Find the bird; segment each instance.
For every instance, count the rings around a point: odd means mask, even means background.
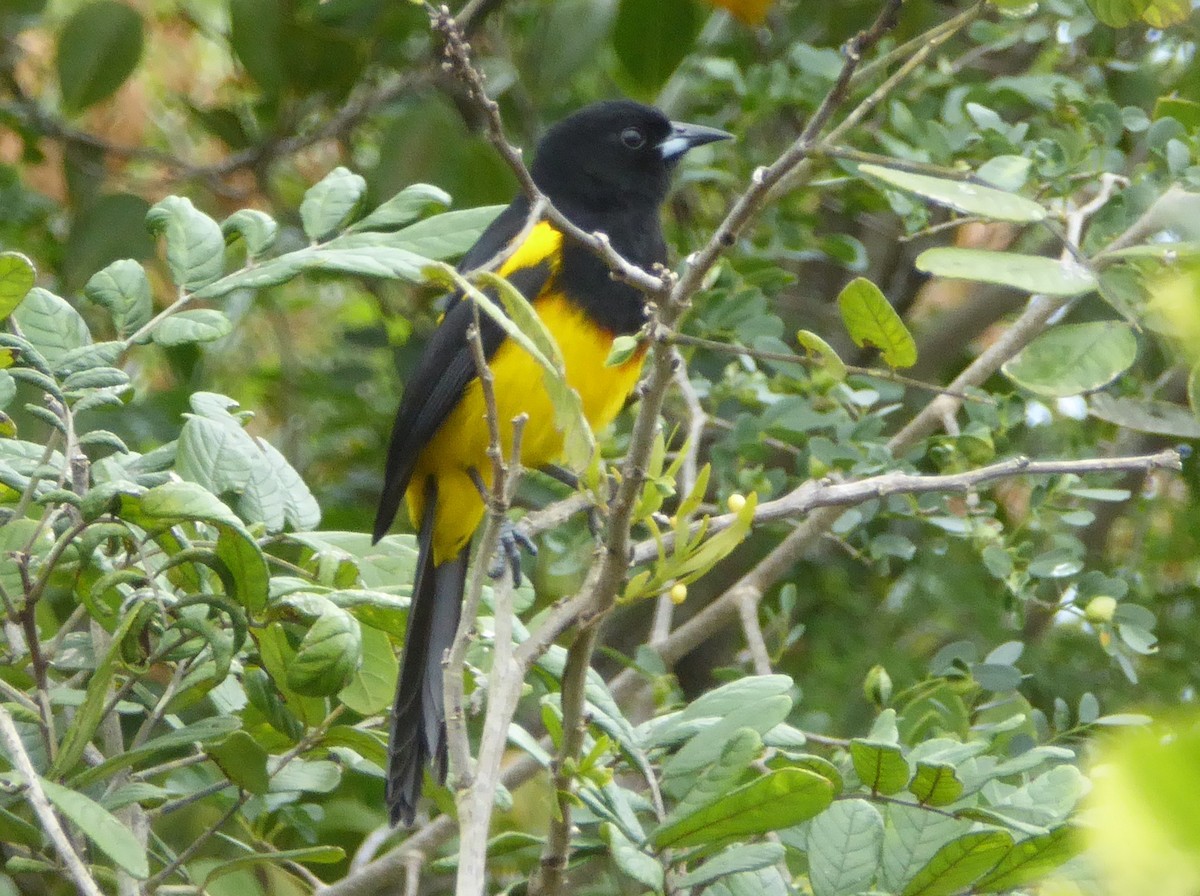
[[[399,680],[391,718],[385,798],[391,824],[412,825],[427,764],[440,784],[446,780],[447,752],[442,663],[459,625],[471,537],[481,523],[492,478],[485,401],[468,332],[475,322],[492,377],[502,445],[511,445],[514,417],[526,413],[519,460],[527,468],[550,466],[562,457],[564,445],[539,363],[460,293],[451,296],[404,389],[391,434],[373,537],[376,543],[389,531],[403,499],[416,532],[418,554]],[[645,269],[668,260],[660,216],[675,165],[689,149],[733,136],[716,128],[676,122],[654,107],[623,99],[591,103],[549,127],[538,143],[529,171],[535,186],[564,217],[586,232],[603,232],[622,258]],[[530,223],[531,200],[521,191],[487,228],[457,264],[464,273],[501,258],[497,271],[528,299],[561,350],[567,384],[579,392],[585,417],[595,431],[612,423],[638,382],[645,352],[644,343],[620,364],[605,365],[616,337],[637,334],[647,322],[645,297],[637,288],[613,278],[605,261],[543,219]]]

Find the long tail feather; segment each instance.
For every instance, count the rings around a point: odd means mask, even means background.
[[[466,548],[451,560],[438,565],[433,562],[432,542],[437,499],[436,482],[430,478],[425,487],[424,513],[418,538],[418,560],[401,671],[391,721],[386,792],[386,802],[392,824],[402,821],[411,826],[422,790],[424,769],[431,759],[438,783],[444,782],[446,773],[446,737],[443,689],[443,656],[452,645],[459,621],[468,560]]]

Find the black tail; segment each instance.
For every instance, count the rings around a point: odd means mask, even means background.
[[[425,486],[424,512],[418,539],[419,553],[405,642],[403,661],[392,715],[386,788],[386,801],[391,822],[411,825],[422,789],[424,767],[432,759],[433,772],[439,782],[444,782],[447,768],[445,718],[443,691],[443,656],[452,645],[459,622],[469,554],[465,548],[454,558],[436,566],[433,561],[432,542],[437,493],[435,481],[431,478]]]

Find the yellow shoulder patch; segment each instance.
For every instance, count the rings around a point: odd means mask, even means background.
[[[516,271],[533,267],[548,261],[552,271],[557,270],[559,262],[559,253],[563,237],[549,222],[539,221],[529,232],[521,243],[503,263],[497,273],[501,276],[507,276]]]

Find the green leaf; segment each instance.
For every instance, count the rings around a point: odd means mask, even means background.
[[[603,822],[600,826],[601,838],[608,844],[613,862],[627,876],[656,893],[662,893],[664,882],[664,869],[662,863],[656,858],[644,852],[623,834],[618,826],[610,822]]]
[[[801,329],[797,332],[796,337],[799,344],[808,350],[809,354],[820,360],[822,368],[840,382],[846,378],[847,370],[845,363],[833,348],[820,336],[808,330]]]
[[[966,214],[997,220],[1024,223],[1042,221],[1046,216],[1046,211],[1040,204],[1009,192],[969,182],[942,178],[870,164],[861,164],[858,171],[891,186],[905,190]]]
[[[338,725],[330,728],[321,741],[322,747],[345,747],[353,750],[365,759],[384,771],[387,767],[387,755],[386,732],[377,733],[345,725]]]
[[[1179,405],[1163,401],[1138,399],[1130,397],[1114,397],[1106,393],[1099,393],[1089,398],[1088,409],[1092,416],[1129,429],[1177,438],[1192,439],[1200,438],[1200,421],[1185,408]]]
[[[157,344],[165,346],[177,346],[186,344],[211,342],[222,338],[232,332],[232,323],[224,313],[215,309],[193,309],[175,313],[161,320],[152,331],[152,338]]]
[[[612,44],[621,67],[647,96],[657,90],[671,75],[690,50],[701,25],[699,9],[691,0],[620,0],[612,37]]]
[[[345,852],[341,847],[324,845],[279,850],[273,850],[256,853],[221,862],[211,868],[205,877],[201,889],[206,891],[212,882],[226,875],[267,863],[276,862],[283,863],[288,862],[297,863],[330,864],[345,860]]]
[[[884,823],[879,811],[869,803],[860,799],[837,801],[811,821],[808,836],[809,873],[815,896],[849,896],[868,889],[879,868],[884,832]]]
[[[73,770],[81,758],[104,717],[104,711],[109,699],[109,690],[116,674],[124,639],[150,608],[144,605],[134,605],[126,609],[123,619],[113,633],[108,649],[97,661],[88,681],[86,696],[63,736],[59,749],[49,773],[53,778],[60,778]]]
[[[503,209],[503,206],[484,206],[476,208],[447,212],[420,221],[392,234],[387,234],[388,244],[430,259],[438,260],[461,255],[472,245]]]
[[[35,283],[36,275],[32,262],[25,256],[19,253],[6,251],[0,253],[0,321],[6,319],[22,301]]]
[[[914,262],[917,269],[937,276],[998,284],[1031,293],[1066,297],[1080,295],[1093,291],[1097,286],[1097,279],[1093,272],[1078,263],[1016,253],[951,247],[937,247],[921,253]]]
[[[183,479],[196,483],[215,494],[231,492],[240,493],[249,481],[256,447],[250,435],[243,429],[239,421],[230,416],[223,420],[189,414],[180,432],[176,452],[176,469]]]
[[[327,605],[302,639],[294,659],[287,668],[287,686],[298,694],[309,696],[328,696],[336,693],[346,686],[362,663],[362,631],[353,616],[327,600]]]
[[[890,795],[903,790],[907,785],[911,776],[909,765],[900,747],[894,744],[857,739],[851,742],[849,750],[856,773],[863,784],[875,792]]]
[[[232,50],[247,72],[269,95],[279,92],[287,81],[286,69],[287,55],[284,34],[284,14],[279,0],[229,0],[230,26],[229,39]]]
[[[941,847],[970,828],[970,823],[913,805],[894,803],[886,807],[887,816],[882,853],[881,883],[886,890],[899,891],[921,868],[925,866]]]
[[[406,187],[349,228],[350,232],[381,230],[391,230],[413,221],[434,208],[448,206],[452,198],[443,190],[438,187],[426,184],[414,184]],[[420,254],[426,254],[415,249]]]
[[[243,209],[234,213],[221,224],[222,233],[228,240],[235,235],[240,236],[245,244],[247,254],[250,259],[256,259],[273,246],[278,233],[278,225],[270,215],[255,209]]]
[[[705,885],[733,874],[755,871],[772,866],[783,860],[785,849],[780,843],[735,844],[725,849],[705,861],[696,868],[672,882],[680,888],[696,887]]]
[[[1007,832],[992,830],[965,834],[942,846],[929,861],[908,883],[901,896],[947,896],[967,887],[983,875],[991,871],[1009,851],[1013,844],[1013,838]]]
[[[976,175],[979,179],[1001,190],[1012,192],[1020,189],[1026,183],[1032,164],[1031,158],[1015,155],[1001,155],[993,158],[978,168]],[[1024,4],[1024,0],[1017,0],[1017,2]]]
[[[269,573],[261,550],[235,514],[215,496],[198,485],[188,482],[169,482],[146,491],[139,497],[122,496],[122,518],[153,533],[158,532],[184,521],[204,522],[217,528],[216,556],[221,562],[228,578],[225,584],[242,605],[255,613],[265,607]]]
[[[245,731],[239,730],[233,732],[221,742],[208,746],[206,750],[209,757],[221,770],[229,781],[249,793],[261,795],[268,791],[269,781],[267,765],[268,755],[265,749]]]
[[[289,763],[273,773],[271,782],[270,793],[289,792],[329,793],[336,789],[341,780],[341,770],[338,764],[325,760],[312,761],[300,759],[292,759]]]
[[[82,794],[42,778],[41,785],[47,797],[63,815],[81,830],[97,847],[117,864],[136,878],[143,879],[149,876],[149,867],[145,850],[131,831],[116,818],[101,806]]]
[[[866,278],[856,278],[843,289],[837,299],[844,323],[855,344],[861,347],[869,344],[879,349],[885,362],[894,368],[910,367],[917,361],[917,350],[915,342],[903,321],[878,288]]]
[[[712,724],[702,728],[672,757],[663,766],[663,778],[688,779],[706,766],[716,761],[733,733],[742,728],[750,728],[761,735],[783,721],[791,710],[792,700],[787,695],[779,695],[739,707]]]
[[[788,675],[772,674],[737,679],[699,696],[680,712],[652,723],[649,738],[651,745],[660,746],[678,742],[691,735],[687,725],[701,719],[722,718],[749,705],[774,697],[786,695],[796,686]]]
[[[358,207],[366,190],[366,180],[362,177],[339,165],[306,192],[300,207],[300,214],[305,233],[313,242],[318,242],[328,237],[346,225]]]
[[[657,848],[697,846],[710,844],[729,837],[751,836],[798,824],[813,817],[828,807],[833,800],[833,786],[826,778],[803,769],[779,769],[733,791],[691,815],[657,828],[651,839]]]
[[[18,844],[34,850],[40,849],[44,844],[44,836],[39,828],[0,806],[0,841],[9,844]],[[11,890],[12,896],[20,896],[17,890]],[[0,884],[0,894],[5,894],[2,886]]]
[[[223,739],[241,727],[241,720],[235,716],[214,716],[176,729],[152,739],[140,747],[110,757],[98,765],[85,768],[68,781],[72,789],[81,790],[93,783],[106,780],[117,771],[140,764],[143,760],[167,751],[174,750],[197,743],[204,744]]]
[[[97,0],[80,8],[68,19],[59,35],[56,64],[64,108],[74,114],[106,98],[116,91],[135,69],[141,56],[143,45],[143,25],[140,17],[133,8],[116,0]]]
[[[1200,420],[1200,363],[1198,363],[1190,370],[1187,382],[1187,393],[1188,403],[1193,415]]]
[[[22,334],[51,365],[56,365],[71,351],[90,344],[91,338],[87,325],[77,311],[62,298],[40,287],[33,287],[11,315],[21,329]]]
[[[726,742],[717,761],[703,771],[663,823],[669,823],[685,817],[725,795],[745,776],[752,762],[762,754],[763,744],[761,736],[752,728],[740,728],[734,732]]]
[[[918,761],[915,775],[908,785],[908,789],[922,805],[938,807],[948,805],[954,802],[963,794],[964,784],[958,777],[954,766],[948,763]]]
[[[973,887],[974,892],[997,892],[1011,890],[1022,887],[1043,877],[1050,871],[1060,866],[1081,852],[1086,844],[1078,829],[1068,826],[1062,826],[1042,835],[1031,837],[1014,844],[997,866]]]
[[[147,225],[152,233],[165,235],[167,250],[167,260],[174,282],[182,288],[190,291],[199,289],[219,279],[224,269],[224,237],[217,222],[195,208],[189,199],[177,196],[169,196],[152,206],[146,217]]]
[[[1191,13],[1192,7],[1189,0],[1088,0],[1088,4],[1101,22],[1111,27],[1120,28],[1140,21],[1154,28],[1164,28],[1185,22]]]
[[[637,336],[627,335],[622,335],[614,338],[609,354],[604,363],[604,367],[616,367],[626,363],[631,359],[641,343]]]
[[[130,258],[113,262],[90,278],[84,288],[84,294],[88,299],[109,311],[119,335],[126,337],[137,331],[150,320],[153,312],[153,304],[150,284],[142,265]]]
[[[321,510],[314,496],[299,474],[278,449],[262,438],[257,438],[256,443],[260,453],[256,458],[254,470],[256,475],[269,475],[283,497],[283,520],[295,529],[299,530],[315,528],[321,520]]]
[[[349,708],[363,716],[370,716],[384,711],[390,706],[396,689],[399,667],[390,639],[385,633],[374,628],[361,629],[362,649],[362,663],[349,682],[338,694],[338,698]]]
[[[1036,394],[1051,397],[1062,397],[1094,391],[1110,383],[1135,363],[1137,352],[1137,341],[1129,325],[1113,320],[1056,326],[1039,335],[1016,356],[1003,365],[1002,372],[1017,384]]]

